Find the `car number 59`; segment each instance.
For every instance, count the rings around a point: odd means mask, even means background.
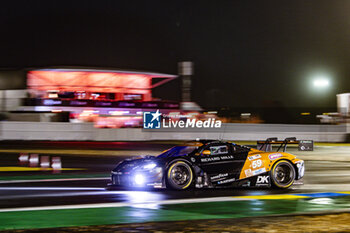
[[[252,165],[253,169],[258,168],[262,166],[262,160],[258,159],[260,160],[256,160],[252,162]]]

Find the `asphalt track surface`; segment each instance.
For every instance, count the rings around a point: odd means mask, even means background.
[[[61,155],[63,167],[72,168],[81,168],[86,170],[69,171],[55,174],[51,171],[26,172],[1,172],[2,177],[9,176],[22,177],[31,175],[35,177],[39,175],[49,178],[57,178],[52,180],[41,180],[17,181],[0,180],[0,208],[6,208],[55,205],[82,204],[113,202],[137,202],[139,197],[133,193],[147,193],[147,200],[152,201],[160,201],[172,199],[215,197],[276,194],[299,193],[321,192],[330,191],[350,191],[350,162],[320,161],[306,161],[306,165],[307,171],[304,180],[304,185],[296,186],[286,190],[262,189],[195,189],[184,191],[158,190],[136,190],[124,189],[109,191],[105,189],[109,180],[109,173],[119,161],[128,158],[123,156],[117,157],[92,157]],[[0,162],[0,167],[11,166],[18,165],[18,154],[2,154],[2,162]],[[87,177],[80,178],[79,175],[86,175]],[[98,174],[100,177],[89,177]],[[76,174],[78,178],[74,178]]]
[[[27,208],[32,209],[44,207],[75,206],[87,207],[106,203],[118,206],[148,202],[153,203],[166,203],[172,200],[176,203],[195,203],[199,200],[206,200],[205,198],[219,202],[228,197],[236,197],[238,201],[243,197],[267,195],[290,195],[350,191],[350,160],[346,156],[350,156],[350,147],[316,147],[314,152],[297,152],[294,148],[289,151],[300,155],[306,162],[306,172],[303,186],[294,186],[287,190],[259,189],[195,189],[183,191],[155,190],[131,190],[121,189],[110,191],[105,189],[109,179],[109,173],[118,162],[128,157],[123,155],[117,156],[85,156],[83,152],[79,155],[59,154],[60,145],[47,144],[44,148],[58,151],[51,156],[61,156],[63,168],[74,168],[83,170],[69,170],[56,173],[49,171],[26,171],[16,170],[16,168],[26,166],[18,163],[18,153],[1,153],[0,167],[9,169],[0,171],[0,212],[13,209],[22,210]],[[131,143],[87,145],[79,144],[72,143],[72,148],[87,150],[91,149],[106,150],[135,151],[135,155],[142,155],[146,151],[160,151],[172,145],[157,144]],[[249,204],[250,211],[257,207]],[[338,153],[341,160],[333,157]],[[323,155],[318,160],[316,155]],[[32,145],[32,148],[37,148],[37,145]],[[346,198],[342,203],[348,203]],[[31,145],[25,145],[26,149]],[[308,156],[313,159],[306,159]]]

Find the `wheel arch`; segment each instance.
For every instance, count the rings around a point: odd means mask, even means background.
[[[191,168],[192,170],[193,168],[193,163],[190,161],[184,158],[176,158],[178,159],[174,159],[167,162],[165,167],[164,171],[167,171],[170,166],[174,163],[180,161],[187,163]]]

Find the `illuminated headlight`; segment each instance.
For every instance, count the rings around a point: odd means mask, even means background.
[[[144,176],[140,174],[136,174],[134,178],[134,180],[137,185],[141,185],[144,184],[145,180]]]
[[[154,163],[149,163],[151,164],[147,164],[143,166],[143,169],[148,170],[154,169],[157,165]]]

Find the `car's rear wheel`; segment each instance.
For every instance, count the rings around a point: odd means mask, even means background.
[[[270,177],[273,186],[279,188],[287,188],[291,186],[295,180],[296,174],[294,167],[291,163],[285,160],[280,160],[274,164],[271,170]]]
[[[178,161],[170,165],[169,169],[167,171],[167,184],[169,188],[180,190],[186,189],[190,187],[192,183],[193,179],[193,173],[191,167],[186,162],[180,161]]]

